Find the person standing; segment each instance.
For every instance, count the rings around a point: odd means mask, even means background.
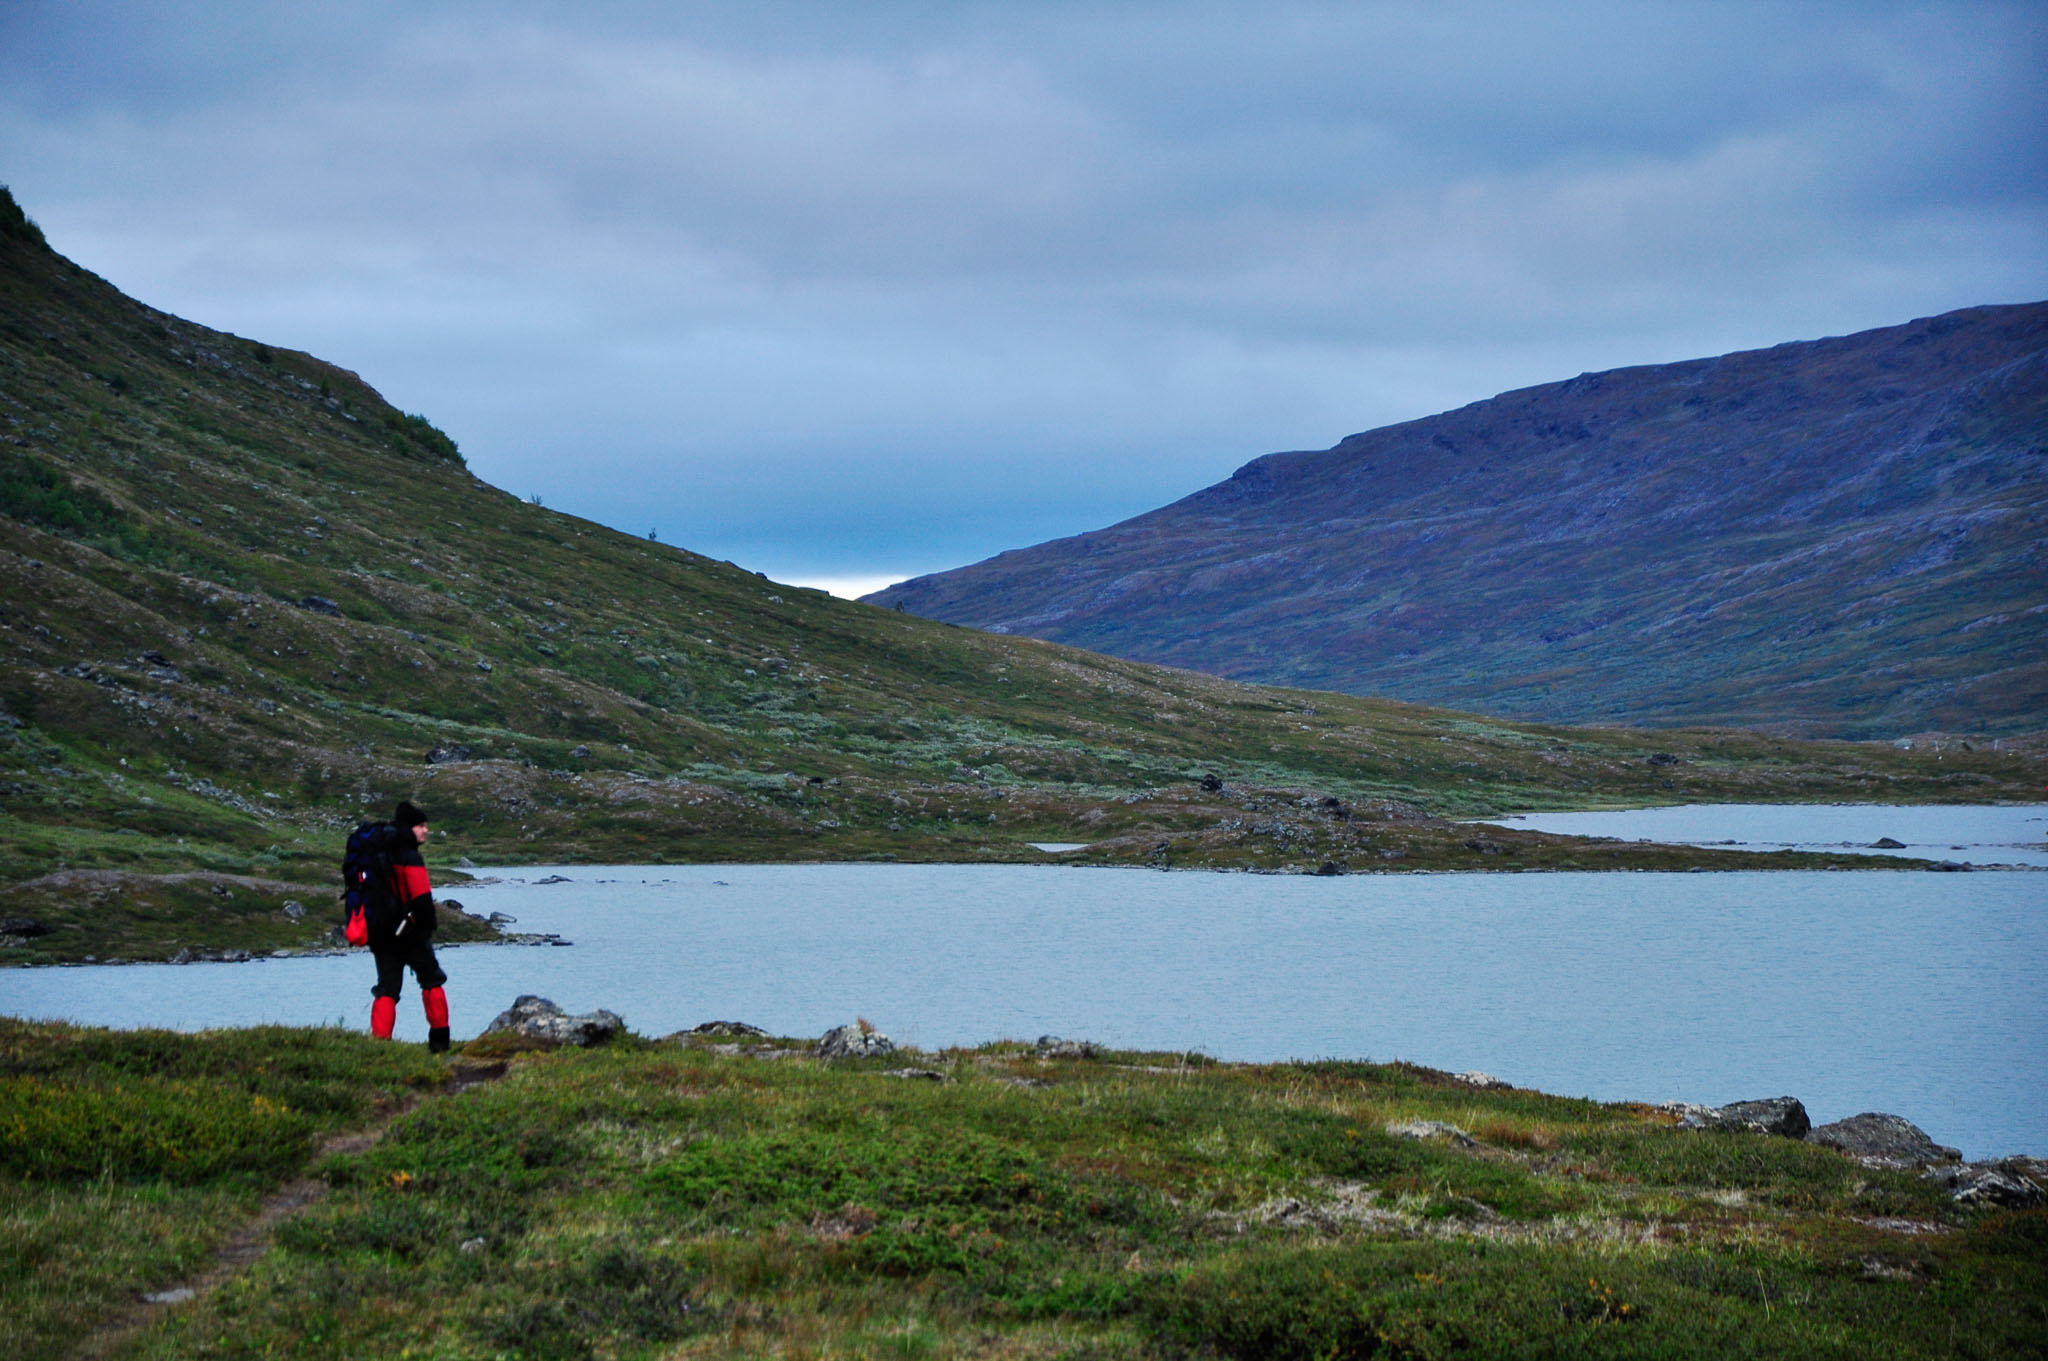
[[[431,944],[438,922],[429,876],[421,852],[431,832],[426,814],[409,801],[400,801],[394,813],[387,849],[391,866],[391,884],[396,906],[389,922],[372,929],[370,943],[378,974],[373,990],[372,1033],[381,1039],[392,1037],[405,968],[410,968],[419,982],[429,1031],[428,1051],[441,1054],[449,1050],[449,1012],[443,987],[448,977],[438,964]]]

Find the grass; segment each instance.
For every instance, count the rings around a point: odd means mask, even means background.
[[[1144,1053],[1049,1061],[1010,1043],[910,1057],[945,1081],[893,1077],[903,1056],[833,1065],[759,1057],[746,1046],[624,1040],[603,1051],[517,1054],[504,1081],[436,1096],[440,1070],[416,1050],[334,1032],[273,1030],[170,1037],[11,1023],[2,1031],[11,1083],[34,1083],[33,1102],[92,1114],[29,1133],[0,1117],[1,1190],[14,1258],[0,1300],[12,1356],[62,1356],[112,1299],[189,1277],[265,1184],[290,1176],[317,1134],[426,1093],[369,1149],[316,1161],[327,1195],[278,1227],[270,1252],[211,1296],[161,1314],[124,1356],[920,1357],[1769,1356],[2008,1356],[2048,1347],[2048,1213],[1962,1208],[1911,1174],[1868,1170],[1818,1147],[1757,1135],[1679,1132],[1659,1112],[1519,1091],[1474,1091],[1425,1068],[1357,1062],[1238,1066]],[[1475,1133],[1476,1145],[1395,1137],[1387,1125],[1413,1119],[1447,1120]],[[112,1143],[94,1133],[113,1114],[132,1134]],[[164,1145],[221,1153],[167,1162]]]

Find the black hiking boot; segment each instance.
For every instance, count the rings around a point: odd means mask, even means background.
[[[450,1035],[449,1028],[444,1026],[430,1029],[428,1041],[428,1052],[435,1054],[446,1053],[450,1047]]]

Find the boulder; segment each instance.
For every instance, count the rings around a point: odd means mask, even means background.
[[[815,1050],[815,1056],[820,1059],[833,1060],[887,1055],[897,1051],[897,1046],[884,1034],[862,1021],[833,1028],[821,1038]]]
[[[1906,844],[1887,835],[1870,844],[1869,849],[1904,849]]]
[[[522,995],[504,1012],[498,1015],[484,1031],[484,1035],[503,1034],[550,1046],[569,1045],[589,1047],[605,1043],[625,1030],[625,1022],[615,1013],[602,1009],[579,1015],[570,1015],[550,1000],[533,995]]]
[[[1922,1129],[1896,1115],[1868,1112],[1814,1128],[1805,1135],[1808,1141],[1826,1146],[1874,1166],[1902,1168],[1960,1161],[1960,1151],[1936,1144]]]
[[[427,752],[425,758],[426,764],[433,765],[468,762],[471,758],[471,751],[468,747],[457,744],[437,745]]]
[[[1467,1086],[1487,1090],[1511,1089],[1512,1084],[1495,1076],[1481,1071],[1474,1070],[1450,1075],[1453,1080]]]
[[[342,612],[338,604],[332,600],[318,595],[310,595],[299,601],[301,608],[312,612],[330,616],[339,616]]]
[[[2032,1208],[2048,1203],[2048,1193],[2034,1177],[2040,1169],[2028,1159],[2016,1158],[1984,1163],[1956,1162],[1927,1167],[1922,1176],[1950,1189],[1955,1200],[1963,1204],[2000,1206],[2010,1208]]]
[[[1055,1035],[1043,1035],[1036,1040],[1035,1048],[1040,1057],[1053,1058],[1098,1059],[1102,1053],[1101,1046],[1091,1041],[1066,1039]]]
[[[1789,1096],[1774,1098],[1741,1101],[1718,1107],[1686,1107],[1679,1123],[1680,1128],[1737,1130],[1770,1134],[1797,1139],[1804,1138],[1811,1128],[1811,1122],[1801,1102]]]
[[[767,1032],[761,1028],[742,1022],[718,1020],[704,1022],[694,1027],[687,1033],[701,1036],[767,1038]]]
[[[8,935],[26,939],[40,937],[50,934],[51,929],[48,924],[33,918],[22,917],[0,920],[0,934]]]

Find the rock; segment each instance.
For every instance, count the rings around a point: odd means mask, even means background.
[[[1312,873],[1317,877],[1334,877],[1343,875],[1345,872],[1342,866],[1333,861],[1325,861]]]
[[[1935,1163],[1957,1163],[1961,1156],[1958,1150],[1936,1144],[1922,1129],[1896,1115],[1867,1112],[1811,1129],[1805,1136],[1808,1141],[1827,1146],[1870,1165],[1893,1168],[1906,1168]]]
[[[1476,1070],[1451,1074],[1452,1079],[1464,1085],[1485,1090],[1499,1090],[1510,1089],[1512,1084],[1487,1073]]]
[[[1206,792],[1213,793],[1220,792],[1224,787],[1223,781],[1212,773],[1203,776],[1199,783],[1201,789]]]
[[[1869,849],[1904,849],[1906,844],[1888,836],[1885,836],[1870,844]]]
[[[1478,1146],[1478,1141],[1456,1125],[1438,1121],[1418,1121],[1390,1122],[1384,1127],[1387,1133],[1397,1138],[1426,1139],[1437,1137],[1447,1138],[1461,1147],[1473,1148]]]
[[[50,934],[51,928],[41,920],[27,917],[0,919],[0,934],[8,935],[26,939],[40,937]]]
[[[842,1025],[827,1032],[820,1040],[815,1050],[815,1056],[821,1059],[833,1060],[877,1056],[897,1052],[897,1046],[885,1034],[864,1023],[857,1022],[852,1025]]]
[[[287,900],[283,903],[282,910],[287,917],[296,920],[302,919],[306,912],[304,905],[296,900]]]
[[[196,1290],[189,1287],[178,1287],[164,1291],[144,1294],[142,1298],[145,1303],[162,1305],[188,1302],[196,1298]]]
[[[761,1028],[742,1022],[717,1020],[701,1023],[690,1030],[688,1034],[702,1036],[766,1038],[768,1033]]]
[[[1067,1058],[1092,1060],[1100,1058],[1102,1051],[1100,1046],[1093,1042],[1084,1040],[1070,1040],[1052,1035],[1045,1035],[1038,1038],[1035,1047],[1039,1056],[1047,1058]]]
[[[1478,853],[1492,855],[1500,854],[1505,849],[1501,844],[1482,837],[1467,840],[1464,844],[1466,848]]]
[[[468,870],[476,868],[475,863],[466,856],[458,858],[455,863],[457,868]]]
[[[436,746],[427,752],[425,758],[426,764],[435,765],[450,763],[465,762],[471,760],[471,750],[465,746],[454,744]]]
[[[2029,1160],[2016,1158],[1990,1163],[1949,1163],[1924,1169],[1923,1177],[1951,1189],[1954,1199],[1959,1203],[1975,1205],[1996,1205],[2009,1208],[2029,1208],[2048,1203],[2048,1193],[2029,1173],[2037,1170]]]
[[[546,885],[573,882],[570,877],[559,875],[551,875],[533,882],[537,885]]]
[[[533,995],[521,995],[506,1012],[497,1016],[485,1030],[484,1034],[508,1034],[544,1044],[589,1047],[607,1042],[625,1029],[625,1021],[615,1013],[602,1009],[579,1015],[569,1015],[550,1000]]]
[[[1970,864],[1961,862],[1947,861],[1942,861],[1929,865],[1928,869],[1932,872],[1970,872],[1974,868]]]
[[[483,1251],[487,1246],[487,1240],[480,1236],[463,1240],[459,1245],[459,1250],[463,1253],[472,1255]]]
[[[583,759],[591,757],[591,749],[586,745],[579,745],[571,750],[569,754],[572,758]]]
[[[517,919],[509,914],[493,910],[486,919],[489,924],[496,925],[515,924]]]
[[[921,1080],[945,1082],[950,1080],[946,1074],[936,1070],[913,1067],[909,1067],[901,1069],[885,1070],[882,1075],[902,1079]]]
[[[1785,1097],[1742,1101],[1719,1107],[1685,1106],[1679,1128],[1736,1130],[1770,1134],[1797,1139],[1805,1137],[1811,1128],[1811,1122],[1801,1103],[1795,1097]]]
[[[1656,752],[1647,758],[1647,763],[1653,766],[1666,767],[1682,763],[1680,758],[1672,753],[1664,752]]]
[[[312,595],[304,598],[299,602],[301,607],[309,611],[330,616],[340,616],[342,612],[338,604],[330,599],[320,596]]]

